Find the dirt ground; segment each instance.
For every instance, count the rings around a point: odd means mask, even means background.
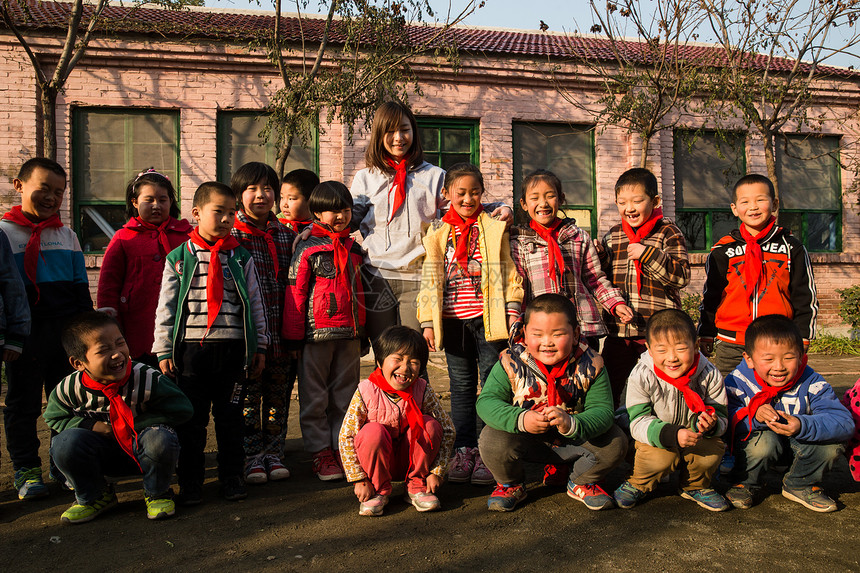
[[[662,486],[657,495],[633,509],[593,512],[567,497],[563,490],[540,486],[541,468],[530,468],[528,501],[514,512],[502,514],[487,512],[486,500],[491,488],[447,483],[441,493],[442,511],[421,515],[396,496],[381,518],[360,518],[352,487],[344,482],[322,483],[311,475],[309,455],[302,451],[295,402],[291,413],[287,464],[294,475],[286,481],[250,487],[247,501],[229,502],[218,498],[214,455],[207,456],[207,480],[204,503],[194,508],[178,508],[175,518],[157,523],[146,520],[140,480],[128,480],[118,483],[119,507],[90,523],[77,526],[62,526],[59,516],[73,501],[73,496],[53,484],[50,498],[22,503],[11,489],[11,465],[4,459],[0,479],[0,562],[5,570],[37,571],[71,569],[87,571],[210,571],[226,567],[241,571],[449,571],[614,570],[663,571],[711,570],[860,571],[860,484],[853,482],[843,459],[825,481],[826,490],[839,501],[840,510],[830,514],[815,514],[779,495],[779,475],[769,474],[769,496],[752,510],[713,514],[676,495],[674,486]],[[816,356],[809,363],[827,376],[840,395],[860,376],[860,360]],[[447,391],[447,376],[437,358],[429,372],[438,392]],[[609,491],[618,486],[630,469],[626,464],[611,474],[605,485]],[[42,424],[43,461],[47,432]]]

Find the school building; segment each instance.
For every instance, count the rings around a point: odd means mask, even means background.
[[[58,161],[69,169],[69,192],[60,217],[80,234],[94,291],[103,252],[113,231],[124,224],[124,192],[127,181],[142,169],[154,166],[176,182],[184,216],[190,219],[191,197],[199,183],[216,178],[227,183],[234,168],[251,159],[274,163],[274,149],[258,144],[271,82],[281,81],[262,51],[248,48],[249,38],[272,27],[271,13],[200,8],[177,11],[110,6],[107,15],[119,21],[110,34],[97,34],[57,100]],[[490,198],[517,202],[522,175],[535,168],[550,168],[563,179],[568,213],[597,238],[619,221],[612,188],[619,174],[638,163],[642,144],[637,136],[615,127],[594,129],[592,117],[559,95],[549,69],[558,65],[555,78],[571,96],[585,99],[600,93],[598,78],[566,59],[563,37],[546,33],[458,27],[461,69],[456,73],[427,61],[416,66],[424,96],[409,98],[420,123],[422,141],[430,161],[444,167],[465,159],[481,166]],[[812,258],[821,306],[820,325],[839,326],[837,290],[860,282],[860,229],[853,173],[840,165],[840,150],[856,146],[857,121],[848,125],[826,121],[813,138],[789,125],[776,148],[782,206],[779,220],[804,241]],[[665,215],[679,223],[687,238],[694,275],[687,294],[701,293],[706,253],[713,242],[737,224],[729,208],[731,183],[743,172],[766,172],[762,140],[739,128],[729,146],[707,131],[690,146],[685,140],[698,123],[661,131],[652,139],[647,164],[660,180]],[[39,152],[41,137],[37,86],[30,61],[10,30],[0,25],[0,212],[19,202],[11,183],[21,163]],[[317,170],[323,179],[339,179],[349,185],[364,161],[367,134],[358,129],[350,142],[344,124],[322,124],[305,146],[294,149],[286,168],[302,166]],[[65,33],[69,4],[29,0],[30,19],[19,13],[19,22],[35,53],[48,68],[57,62]],[[811,114],[837,117],[860,104],[860,74],[843,69],[830,81]]]

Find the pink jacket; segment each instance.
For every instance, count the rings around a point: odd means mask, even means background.
[[[98,308],[109,307],[115,309],[132,357],[139,357],[151,352],[154,338],[155,318],[166,254],[157,238],[157,232],[145,229],[136,218],[131,218],[113,237],[104,255],[98,284],[97,303]],[[185,220],[171,219],[165,232],[172,249],[184,243],[193,227]]]
[[[393,439],[398,439],[405,430],[406,412],[405,414],[406,403],[404,399],[394,402],[385,396],[384,392],[369,380],[365,379],[359,382],[358,390],[367,408],[367,422],[374,422],[379,423],[386,427]],[[419,378],[411,385],[412,394],[419,407],[423,406],[424,395],[427,384],[424,379]]]

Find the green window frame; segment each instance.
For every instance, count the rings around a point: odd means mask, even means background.
[[[732,201],[731,190],[735,182],[746,173],[746,133],[675,129],[674,134],[674,167],[676,223],[684,234],[689,252],[708,252],[715,242],[738,226],[737,218],[733,215],[730,205]]]
[[[427,162],[446,170],[456,163],[468,162],[479,166],[479,128],[477,120],[439,118],[431,117],[416,117],[425,158]]]
[[[556,174],[562,182],[562,189],[568,202],[562,206],[562,212],[568,217],[576,219],[577,225],[594,237],[597,229],[596,198],[597,194],[596,173],[596,156],[594,126],[543,122],[514,122],[512,126],[513,150],[513,194],[516,220],[518,224],[528,224],[529,218],[519,205],[522,194],[521,186],[524,176],[537,169],[546,169]]]
[[[179,202],[179,160],[180,126],[178,110],[79,107],[72,110],[71,161],[73,168],[73,227],[77,232],[83,251],[89,254],[102,254],[114,233],[126,223],[126,185],[141,170],[153,167],[173,181]]]
[[[276,146],[268,141],[263,143],[260,133],[264,129],[268,116],[265,112],[249,110],[222,110],[217,113],[216,142],[216,171],[218,180],[229,184],[232,175],[239,166],[251,161],[259,161],[275,167],[277,155]],[[292,149],[284,168],[285,173],[298,168],[308,169],[319,173],[319,163],[318,126],[315,122],[309,129],[307,143],[303,144],[299,137],[294,138]]]
[[[840,137],[832,135],[808,134],[780,134],[775,138],[776,152],[776,166],[780,199],[779,222],[801,240],[809,252],[840,252],[842,248],[842,195],[841,170],[839,157]]]

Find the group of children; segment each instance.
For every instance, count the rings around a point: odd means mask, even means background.
[[[171,180],[151,168],[138,174],[127,187],[128,223],[114,235],[104,257],[94,312],[79,242],[57,217],[66,185],[65,171],[42,157],[25,162],[13,184],[23,200],[0,220],[10,246],[0,239],[0,273],[8,385],[5,415],[7,443],[21,500],[46,496],[35,429],[43,386],[49,397],[44,417],[52,431],[50,478],[75,491],[76,503],[61,515],[64,523],[86,523],[117,502],[106,476],[142,473],[148,518],[159,519],[203,500],[204,452],[210,410],[214,419],[220,491],[230,501],[247,497],[245,485],[290,477],[283,460],[290,396],[297,377],[302,438],[318,479],[353,482],[360,515],[381,516],[397,479],[406,479],[406,501],[422,512],[440,508],[437,492],[444,481],[495,484],[488,509],[510,512],[526,497],[523,461],[544,464],[544,484],[566,486],[568,495],[594,510],[634,507],[670,472],[680,470],[681,495],[712,511],[753,505],[765,470],[794,454],[782,494],[818,512],[837,508],[819,485],[854,430],[854,421],[826,382],[806,365],[805,350],[814,331],[817,303],[808,255],[801,244],[775,222],[776,197],[769,179],[749,174],[734,185],[732,206],[741,228],[718,242],[709,256],[699,331],[681,308],[680,291],[689,282],[690,270],[682,232],[662,215],[656,178],[644,168],[625,171],[614,188],[621,221],[598,243],[562,213],[562,183],[552,172],[539,170],[524,178],[520,204],[530,224],[509,229],[514,212],[500,203],[483,204],[484,177],[473,164],[456,164],[446,172],[425,162],[414,116],[405,105],[389,101],[376,111],[364,168],[350,188],[299,169],[280,180],[270,166],[255,161],[239,167],[228,186],[214,181],[200,185],[193,197],[194,229],[180,217]],[[426,379],[428,351],[445,350],[451,389],[450,418]],[[631,439],[635,449],[632,475],[610,495],[599,485],[625,459]],[[723,459],[735,461],[725,498],[711,487]],[[360,381],[359,359],[372,345],[377,369]],[[169,487],[175,467],[179,486],[177,497]]]

